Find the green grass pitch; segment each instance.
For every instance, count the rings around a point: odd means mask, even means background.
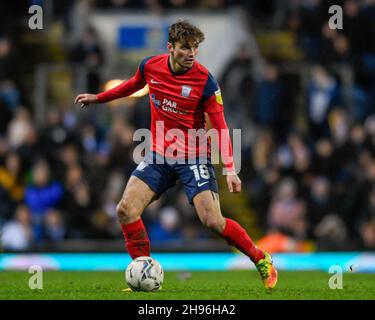
[[[375,274],[343,273],[343,289],[331,290],[327,284],[332,274],[321,272],[292,272],[280,271],[278,285],[271,294],[267,293],[263,287],[256,271],[193,272],[190,278],[184,279],[180,272],[166,272],[162,290],[154,293],[134,292],[124,292],[120,290],[127,287],[124,280],[124,272],[76,272],[44,271],[43,276],[43,290],[31,290],[28,285],[29,279],[32,275],[26,272],[0,271],[0,300],[10,299],[21,300],[27,299],[44,300],[72,300],[76,299],[89,300],[123,299],[128,300],[134,299],[139,300],[213,300],[218,299],[222,300],[295,299],[375,299]]]

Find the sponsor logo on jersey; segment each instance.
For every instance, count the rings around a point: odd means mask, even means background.
[[[184,85],[182,86],[181,95],[184,97],[189,97],[192,89],[191,87]]]
[[[163,103],[162,104],[161,109],[168,112],[172,112],[178,114],[187,114],[187,112],[183,110],[177,108],[177,102],[169,100],[170,99],[163,99]]]
[[[152,101],[157,109],[158,108],[159,108],[161,104],[161,101],[156,99],[156,98],[155,94],[151,94],[151,97]]]

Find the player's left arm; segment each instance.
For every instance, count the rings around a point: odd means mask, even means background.
[[[220,112],[212,113],[208,113],[208,115],[212,125],[212,128],[216,129],[219,135],[219,149],[222,161],[224,166],[226,170],[226,179],[229,191],[233,193],[241,192],[241,181],[236,172],[233,157],[233,150],[230,136],[228,127],[226,123],[223,110]]]
[[[213,129],[217,130],[219,137],[219,150],[222,161],[226,170],[226,178],[229,191],[233,193],[241,192],[241,181],[236,172],[233,157],[233,150],[228,127],[225,120],[223,103],[219,86],[215,79],[214,79],[210,73],[203,94],[203,102],[204,110],[208,115]]]

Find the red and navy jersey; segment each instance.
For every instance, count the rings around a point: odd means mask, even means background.
[[[182,155],[186,158],[195,157],[202,154],[200,150],[195,143],[189,143],[189,129],[205,129],[205,112],[209,115],[213,126],[222,129],[227,128],[223,115],[223,104],[220,89],[218,83],[205,67],[196,61],[191,68],[182,73],[174,73],[170,66],[168,53],[143,59],[140,64],[134,77],[115,88],[97,95],[98,102],[104,103],[120,97],[128,96],[139,90],[148,84],[151,109],[152,150],[166,157],[178,157]],[[227,167],[230,163],[225,163]]]

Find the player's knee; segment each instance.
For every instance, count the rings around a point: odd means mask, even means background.
[[[214,210],[215,209],[207,209],[206,208],[204,216],[203,214],[201,220],[203,224],[203,225],[210,229],[220,233],[224,228],[225,223],[220,215],[217,214]]]
[[[215,230],[216,225],[217,223],[215,219],[209,218],[206,218],[202,219],[202,221],[203,225],[210,229]]]
[[[116,211],[120,221],[128,220],[132,220],[138,217],[138,213],[136,207],[131,202],[126,199],[122,199],[118,204],[116,208]]]

